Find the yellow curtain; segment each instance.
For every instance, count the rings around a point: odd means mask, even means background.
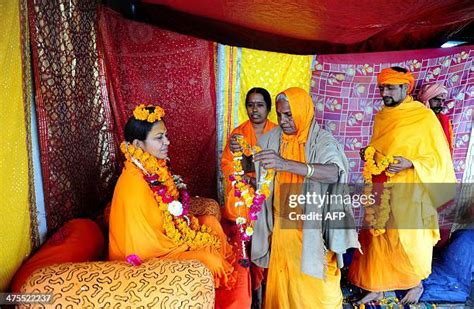
[[[29,188],[27,136],[22,90],[22,66],[20,30],[20,9],[19,0],[10,0],[0,2],[0,136],[1,143],[0,152],[0,212],[0,291],[6,290],[15,272],[30,252],[30,239]]]
[[[310,87],[312,55],[302,56],[248,49],[243,48],[242,51],[241,68],[240,83],[240,101],[233,104],[239,104],[239,124],[248,119],[245,107],[243,103],[247,92],[254,87],[260,87],[268,90],[272,98],[272,103],[275,104],[274,100],[276,95],[290,87],[299,87],[308,91]],[[275,109],[273,105],[269,118],[276,123],[277,121]]]
[[[219,45],[217,58],[217,102],[218,136],[218,149],[223,150],[228,134],[237,126],[248,119],[245,107],[243,103],[247,92],[254,87],[262,87],[269,91],[273,101],[278,93],[290,87],[299,87],[309,91],[310,86],[312,55],[294,55],[270,52],[222,45]],[[269,117],[272,121],[277,122],[276,112],[273,104]]]
[[[229,134],[237,126],[248,119],[245,107],[243,103],[247,92],[254,87],[262,87],[269,91],[273,101],[279,92],[283,91],[290,87],[299,87],[309,91],[310,86],[312,55],[303,56],[278,53],[228,46],[218,44],[216,61],[217,115],[217,141],[218,164],[220,168],[220,162],[223,150]],[[223,176],[219,168],[218,173],[219,177],[218,185],[219,201],[223,204]],[[269,117],[272,121],[277,122],[274,102]]]

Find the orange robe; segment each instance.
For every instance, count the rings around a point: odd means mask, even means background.
[[[24,283],[28,282],[28,278],[37,270],[43,268],[56,264],[69,263],[79,263],[89,261],[95,261],[100,259],[104,248],[104,238],[103,233],[97,224],[93,221],[89,219],[74,219],[69,221],[41,246],[37,252],[36,252],[22,264],[11,283],[11,291],[15,293],[19,293]]]
[[[326,260],[325,279],[320,279],[301,272],[303,244],[303,233],[302,226],[295,227],[294,222],[288,223],[286,229],[283,224],[287,217],[286,213],[289,208],[286,202],[290,194],[294,194],[293,190],[299,190],[304,182],[304,177],[299,175],[287,172],[277,172],[274,181],[273,211],[274,223],[271,239],[271,251],[268,272],[267,285],[264,304],[264,308],[342,308],[342,292],[340,286],[341,272],[337,265],[337,258],[333,251],[327,251]],[[295,125],[298,130],[296,135],[290,135],[282,134],[280,149],[280,154],[283,158],[304,163],[307,162],[305,155],[305,148],[314,114],[314,107],[310,96],[300,88],[290,88],[284,92],[288,98]],[[285,186],[281,184],[296,184],[293,186]]]
[[[177,245],[166,236],[163,226],[162,213],[158,206],[153,193],[140,170],[127,160],[116,185],[112,202],[110,217],[109,238],[109,260],[125,260],[128,255],[135,254],[142,260],[157,257],[188,260],[195,259],[200,261],[207,266],[214,276],[216,291],[216,307],[221,308],[226,306],[220,306],[221,301],[236,292],[228,290],[234,286],[237,274],[232,264],[236,262],[235,257],[219,222],[215,216],[202,216],[198,218],[200,224],[204,224],[211,227],[213,231],[221,240],[221,248],[218,250],[208,246],[191,251],[187,244]],[[241,299],[245,304],[250,300]]]
[[[452,123],[448,116],[440,113],[436,115],[443,129],[443,130],[448,142],[451,154],[453,154],[453,142],[454,136],[453,132]]]
[[[229,145],[229,140],[223,152],[221,166],[225,184],[225,205],[223,213],[224,218],[234,222],[239,215],[235,206],[234,205],[236,201],[232,184],[229,180],[229,176],[233,174],[233,157]],[[257,145],[257,138],[251,122],[249,119],[233,130],[230,136],[236,134],[242,134],[251,147]],[[265,126],[262,133],[263,135],[278,125],[267,119]],[[256,173],[249,173],[249,175],[254,177]],[[242,216],[247,218],[247,214],[240,214]]]
[[[385,107],[375,116],[373,133],[370,144],[382,155],[401,156],[413,162],[413,167],[405,170],[391,177],[391,182],[394,183],[390,199],[391,214],[388,223],[393,225],[381,235],[375,237],[367,230],[362,231],[359,236],[363,254],[356,252],[349,270],[348,278],[354,284],[366,290],[375,292],[399,289],[410,289],[417,285],[431,273],[432,249],[439,239],[438,219],[436,209],[454,196],[454,185],[456,181],[448,144],[434,114],[421,103],[408,96],[400,105],[391,108]],[[431,184],[444,184],[436,186]]]

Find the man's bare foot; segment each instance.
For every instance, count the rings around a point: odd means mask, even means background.
[[[383,298],[383,292],[369,292],[361,299],[357,302],[356,301],[356,305],[364,304],[373,301],[379,300]]]
[[[407,304],[417,304],[420,298],[423,293],[424,289],[422,284],[420,281],[420,284],[410,289],[403,298],[399,303],[404,305]]]

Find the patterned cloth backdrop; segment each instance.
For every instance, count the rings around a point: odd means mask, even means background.
[[[217,146],[218,168],[220,172],[220,161],[228,136],[233,129],[248,119],[245,107],[243,103],[247,92],[254,87],[262,87],[269,91],[272,98],[273,106],[268,118],[277,123],[274,101],[275,97],[279,92],[291,87],[299,87],[308,90],[310,85],[312,56],[291,55],[229,46],[219,44],[217,54]],[[219,199],[222,203],[222,176],[219,171]]]
[[[135,106],[142,104],[153,104],[162,106],[166,112],[165,120],[171,144],[170,151],[171,164],[175,172],[183,176],[189,187],[191,194],[210,197],[216,197],[216,167],[215,142],[216,138],[214,76],[214,43],[167,31],[148,25],[128,20],[108,8],[100,8],[99,13],[99,31],[98,44],[101,55],[108,92],[104,97],[110,101],[115,123],[114,134],[117,147],[123,140],[123,129]]]
[[[48,229],[50,233],[72,218],[83,215],[94,215],[100,204],[110,197],[117,172],[113,139],[111,132],[111,117],[100,95],[98,55],[96,49],[96,0],[55,1],[29,0],[28,6],[36,92],[36,105],[40,142],[41,162],[44,186],[44,195]]]
[[[315,57],[313,77],[311,83],[311,92],[316,108],[316,117],[325,129],[329,130],[344,146],[351,167],[350,182],[362,182],[361,171],[363,164],[359,156],[359,149],[368,144],[372,132],[373,116],[382,108],[382,101],[376,83],[376,75],[384,68],[392,66],[402,66],[413,72],[416,82],[414,93],[415,97],[423,84],[442,83],[449,88],[448,114],[452,120],[455,138],[454,143],[454,165],[457,177],[459,181],[463,178],[473,120],[474,100],[474,46],[456,48],[412,51],[337,55],[323,55]]]

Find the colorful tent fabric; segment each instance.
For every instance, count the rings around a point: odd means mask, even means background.
[[[96,34],[96,0],[86,0],[79,4],[62,0],[54,3],[28,0],[36,91],[36,97],[48,228],[53,231],[68,219],[81,214],[91,214],[99,209],[99,205],[110,197],[118,171],[117,162],[121,161],[116,149],[126,117],[135,103],[151,103],[163,105],[168,111],[170,135],[175,136],[171,151],[175,171],[186,176],[192,193],[214,197],[216,166],[229,132],[246,118],[242,102],[246,92],[251,86],[264,86],[274,95],[279,91],[293,85],[309,89],[311,56],[297,56],[219,45],[215,56],[215,43],[178,34],[128,20],[107,10]],[[458,178],[472,181],[474,173],[466,154],[473,151],[471,134],[474,103],[473,55],[472,45],[463,48],[386,53],[318,56],[313,64],[312,91],[318,120],[344,143],[352,166],[352,181],[360,180],[360,163],[356,149],[370,137],[372,116],[380,105],[374,77],[381,67],[396,64],[409,67],[419,79],[415,93],[423,83],[443,82],[450,88],[449,113],[454,125],[455,143],[454,161]],[[424,43],[416,36],[433,31],[412,26],[409,30],[422,31],[415,34],[406,29],[391,32],[393,37],[372,29],[358,29],[374,38],[366,43],[350,42],[358,37],[345,29],[342,19],[321,19],[321,27],[335,20],[341,28],[330,26],[331,33],[305,31],[313,25],[303,23],[316,6],[304,9],[298,1],[292,9],[283,10],[289,1],[265,11],[278,12],[280,19],[276,23],[271,16],[261,14],[262,3],[246,6],[242,4],[242,9],[227,19],[246,20],[241,26],[256,26],[259,31],[287,31],[293,25],[301,30],[283,45],[278,40],[266,41],[267,46],[310,46],[305,35],[340,41],[333,46],[340,51],[359,50],[367,43],[375,49],[379,39],[386,36],[393,45],[402,48],[405,41],[414,49],[414,42]],[[16,64],[0,61],[0,69],[8,79],[2,86],[15,87],[1,92],[9,94],[7,103],[1,105],[9,119],[2,121],[2,141],[8,142],[9,127],[15,126],[15,142],[28,140],[28,110],[21,99],[21,87],[27,88],[26,82],[21,85],[21,54],[16,44],[4,44],[5,40],[18,40],[19,31],[12,21],[18,18],[18,1],[2,5],[2,23],[7,30],[1,36],[2,55]],[[455,14],[473,12],[465,7],[470,1],[462,0],[453,6],[451,0],[431,10],[425,17],[438,16],[435,25],[446,26],[445,20],[463,23],[473,16],[467,13],[456,19]],[[28,144],[4,148],[0,160],[13,160],[11,155],[5,155],[5,149],[15,149],[15,165],[28,170]],[[210,0],[193,6],[198,9],[212,7],[224,14],[230,13]],[[22,174],[7,183],[23,186],[31,179]],[[380,27],[389,31],[393,30],[395,19],[408,17],[404,12]],[[19,260],[28,251],[25,238],[15,244],[23,247],[16,253]],[[15,216],[26,221],[16,226],[36,228],[35,222],[27,223],[27,213]],[[28,203],[24,194],[15,191],[17,205]],[[159,2],[179,9],[173,2],[148,0],[143,2]],[[14,232],[15,237],[26,237],[30,231]],[[421,13],[410,3],[410,14]],[[217,82],[214,81],[214,59],[217,65]],[[246,38],[256,38],[252,32],[246,32]],[[361,15],[353,18],[366,18],[369,26],[371,18]],[[359,10],[373,3],[358,4]],[[27,48],[23,48],[23,58],[27,60]],[[24,68],[24,78],[28,79],[29,70]],[[268,32],[266,38],[274,37],[275,33]],[[251,17],[260,12],[260,20]],[[34,243],[36,236],[32,232],[31,237]],[[292,35],[288,32],[275,35]],[[7,177],[14,173],[7,170]],[[322,44],[322,50],[330,45]],[[10,241],[2,236],[1,241]],[[26,10],[24,0],[21,7]]]
[[[126,19],[110,9],[100,8],[99,13],[98,27],[99,31],[98,45],[104,70],[101,74],[106,82],[108,92],[104,93],[114,117],[114,142],[118,145],[123,139],[123,129],[135,106],[142,104],[160,105],[166,112],[165,120],[171,142],[169,155],[175,173],[183,175],[191,194],[209,197],[216,197],[216,179],[215,134],[216,130],[214,84],[214,64],[213,59],[214,43],[179,34],[170,32],[148,25],[131,21]],[[118,156],[119,161],[124,160]]]
[[[325,129],[329,130],[344,146],[351,168],[350,182],[362,182],[361,174],[362,164],[359,154],[360,147],[367,145],[371,134],[374,114],[379,111],[382,105],[380,96],[376,83],[376,76],[383,68],[395,65],[405,67],[414,73],[416,83],[414,94],[415,98],[422,84],[442,83],[449,88],[447,107],[449,116],[452,120],[454,127],[454,152],[453,159],[457,178],[461,181],[466,165],[466,155],[468,150],[474,109],[474,46],[467,46],[458,48],[395,52],[360,54],[330,55],[316,56],[311,84],[311,91],[316,108],[316,116]]]
[[[219,44],[217,52],[217,79],[216,83],[217,101],[217,154],[219,165],[228,136],[233,129],[248,119],[244,103],[247,92],[254,87],[261,87],[269,91],[272,99],[272,109],[269,115],[269,119],[277,123],[274,101],[276,94],[290,87],[298,87],[308,90],[311,73],[312,56],[303,56],[269,52],[228,46]],[[222,194],[222,175],[219,170],[219,194]]]
[[[49,233],[60,227],[66,221],[80,215],[93,215],[111,194],[113,189],[114,179],[118,176],[112,132],[112,123],[108,106],[101,96],[102,85],[99,76],[99,66],[96,45],[96,0],[86,0],[79,3],[64,0],[43,2],[28,0],[28,4],[34,77],[35,81],[36,106],[40,143],[41,164],[43,179],[45,204]]]
[[[441,2],[437,0],[413,1],[409,2],[398,0],[377,2],[376,6],[372,1],[347,1],[343,3],[337,1],[319,0],[310,1],[302,0],[257,1],[253,0],[211,0],[193,1],[171,0],[141,0],[137,10],[144,19],[177,30],[185,31],[230,45],[284,52],[305,54],[318,53],[347,53],[429,48],[438,47],[449,37],[454,36],[464,27],[474,20],[474,7],[471,0],[449,0]],[[466,31],[468,37],[473,37]]]

